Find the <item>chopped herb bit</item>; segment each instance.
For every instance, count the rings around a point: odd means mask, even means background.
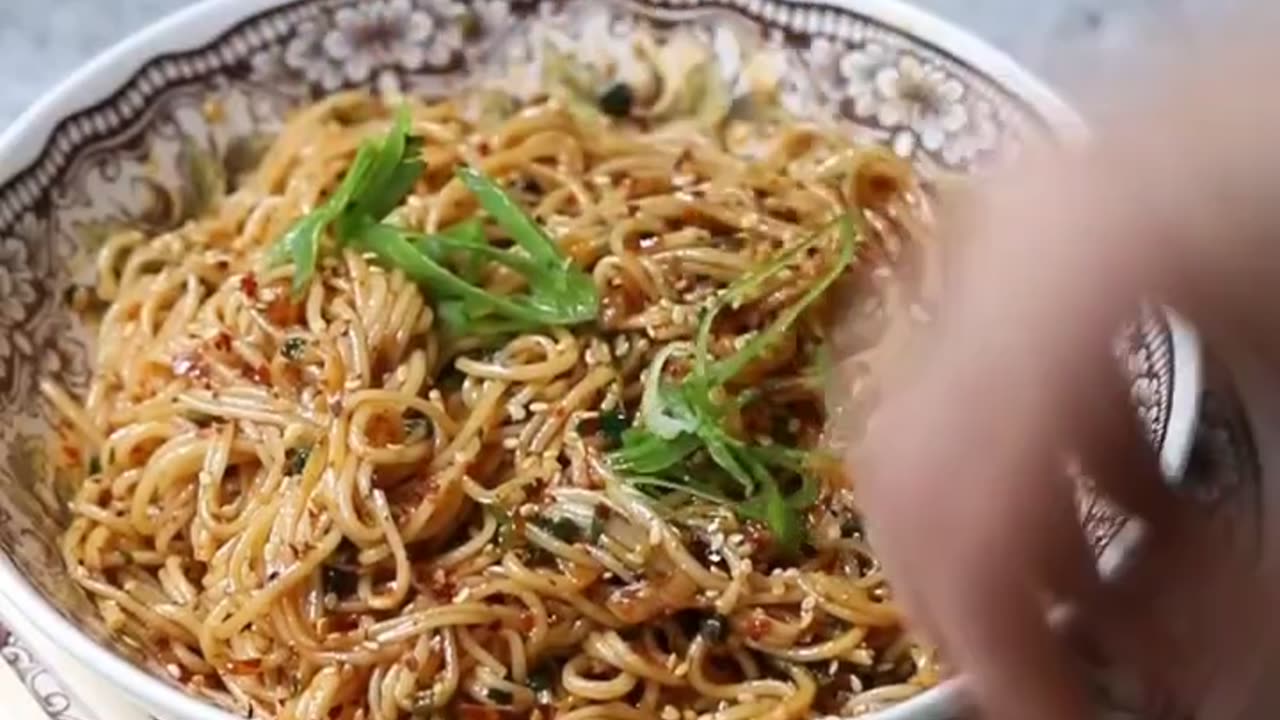
[[[424,436],[428,435],[431,426],[427,418],[419,416],[420,417],[408,417],[404,419],[404,427],[407,434],[410,438]]]
[[[856,518],[847,518],[840,524],[840,532],[843,537],[853,537],[860,536],[864,530],[860,519]]]
[[[350,570],[354,570],[358,569],[358,560],[359,548],[349,538],[343,537],[338,546],[326,561],[326,565]]]
[[[516,529],[513,517],[505,508],[495,505],[490,505],[485,508],[494,518],[496,523],[495,536],[498,542],[498,546],[504,553],[515,545],[516,537]]]
[[[599,109],[607,115],[617,118],[627,117],[631,114],[634,102],[634,93],[630,85],[624,82],[616,82],[607,88],[601,95],[598,101]]]
[[[205,427],[213,423],[216,418],[212,415],[198,410],[186,410],[183,414],[189,421],[201,427]]]
[[[88,465],[88,471],[90,475],[97,475],[101,473],[103,468],[100,459],[96,454],[90,457]]]
[[[340,599],[346,598],[355,594],[358,584],[358,578],[355,573],[343,568],[326,565],[323,569],[323,589],[326,594],[331,594]]]
[[[523,176],[519,182],[519,187],[521,191],[531,195],[538,195],[543,192],[543,188],[536,178],[528,176]]]
[[[577,523],[565,517],[557,517],[555,518],[538,518],[534,523],[539,527],[563,542],[572,544],[581,540],[581,529]]]
[[[712,614],[702,621],[698,631],[700,636],[706,641],[714,645],[720,644],[728,637],[729,627],[729,620],[720,614]]]
[[[286,453],[286,473],[289,475],[298,475],[302,473],[308,462],[311,451],[310,447],[289,449]]]
[[[453,391],[461,388],[467,377],[465,374],[458,371],[452,366],[444,370],[436,382],[436,386],[443,391]]]
[[[528,676],[526,684],[530,689],[536,693],[550,692],[555,686],[556,670],[553,666],[547,665],[542,665],[530,672]]]
[[[622,435],[628,426],[628,421],[626,415],[620,409],[608,412],[602,412],[599,418],[599,425],[600,433],[609,441],[611,445],[616,446],[622,444]]]
[[[589,531],[589,538],[592,543],[598,543],[604,534],[605,530],[605,524],[609,518],[612,512],[607,505],[601,504],[594,509],[592,520]]]
[[[536,567],[551,567],[556,565],[557,556],[538,546],[526,546],[521,552],[525,561],[531,566]]]
[[[428,689],[419,696],[412,707],[411,714],[412,720],[432,720],[436,717],[435,694],[432,689]]]
[[[459,29],[463,37],[468,39],[473,38],[480,34],[482,28],[482,24],[476,11],[472,9],[464,9],[458,16],[458,20]]]
[[[508,705],[512,703],[514,699],[513,695],[510,691],[500,688],[492,687],[487,690],[487,696],[491,702],[501,705]]]
[[[287,359],[291,361],[296,361],[300,359],[305,351],[307,346],[307,340],[302,337],[294,336],[285,340],[281,347],[281,354]]]

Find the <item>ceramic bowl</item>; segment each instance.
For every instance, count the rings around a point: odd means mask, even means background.
[[[88,280],[85,260],[113,227],[141,225],[156,230],[172,228],[199,211],[201,190],[246,168],[289,109],[333,91],[357,86],[440,97],[472,83],[498,81],[526,90],[535,87],[547,43],[586,60],[618,52],[635,32],[689,32],[711,44],[732,87],[744,86],[744,58],[761,56],[781,81],[781,100],[800,116],[829,119],[860,139],[882,143],[914,161],[923,173],[974,173],[1009,159],[1034,136],[1076,139],[1085,133],[1080,119],[1051,91],[1007,57],[945,22],[890,0],[630,0],[222,0],[199,4],[134,36],[91,62],[26,113],[0,140],[0,543],[0,595],[22,620],[162,718],[226,720],[231,716],[186,694],[162,672],[146,667],[111,641],[87,600],[63,571],[56,544],[66,513],[45,488],[44,441],[50,421],[36,391],[39,378],[51,375],[74,390],[85,388],[92,371],[90,337],[63,300],[71,287]],[[1180,476],[1190,454],[1200,395],[1200,350],[1195,336],[1184,324],[1163,313],[1148,313],[1120,341],[1120,353],[1132,379],[1133,397],[1169,476]],[[1082,492],[1082,518],[1098,552],[1116,554],[1125,519],[1086,490]],[[958,709],[955,687],[947,684],[885,713],[882,720],[943,720]]]

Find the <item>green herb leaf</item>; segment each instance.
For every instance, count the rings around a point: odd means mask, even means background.
[[[464,168],[459,171],[459,177],[476,198],[477,202],[528,256],[540,272],[527,267],[523,273],[532,291],[530,300],[546,312],[564,318],[559,324],[575,324],[594,320],[599,310],[599,298],[592,279],[587,273],[573,267],[568,257],[563,254],[553,239],[494,181],[473,168]]]
[[[439,307],[446,314],[445,321],[471,333],[484,334],[483,315],[490,313],[502,316],[506,322],[489,326],[489,331],[518,331],[541,326],[574,324],[582,320],[575,315],[561,313],[532,296],[510,296],[494,294],[467,282],[433,259],[419,248],[428,238],[412,235],[390,225],[369,223],[358,231],[352,241],[354,247],[373,254],[385,265],[399,269],[415,282],[429,287],[441,296],[460,299],[465,303]],[[474,322],[478,326],[474,329],[470,326]]]
[[[794,509],[799,510],[806,510],[813,506],[818,500],[820,492],[820,487],[815,475],[811,474],[802,475],[802,486],[798,491],[787,498],[788,505]]]
[[[716,425],[705,424],[698,427],[698,436],[702,441],[713,461],[730,475],[748,494],[755,491],[757,480],[735,452],[736,443]]]
[[[399,269],[416,282],[431,289],[439,299],[462,302],[438,308],[445,324],[459,332],[499,335],[556,325],[571,325],[595,320],[600,300],[591,277],[571,263],[548,234],[495,182],[474,169],[462,169],[458,175],[482,207],[516,244],[518,251],[490,246],[480,220],[471,219],[435,235],[417,235],[382,222],[412,190],[425,169],[420,139],[411,136],[411,117],[402,109],[384,139],[364,142],[342,182],[325,203],[294,223],[267,255],[271,265],[291,260],[295,269],[292,286],[294,299],[302,297],[316,273],[324,234],[332,229],[337,242],[374,254],[383,265]],[[529,285],[529,294],[509,296],[492,293],[477,285],[484,263],[498,263],[520,274]],[[461,253],[467,262],[460,275],[448,266],[450,257]]]
[[[827,229],[789,249],[728,287],[713,303],[701,320],[692,349],[695,369],[676,385],[666,383],[662,375],[666,361],[687,346],[669,345],[657,354],[646,372],[637,427],[622,433],[622,447],[608,456],[611,466],[636,487],[689,494],[709,501],[734,506],[740,516],[765,524],[783,554],[797,555],[807,538],[804,512],[817,501],[821,488],[811,467],[812,453],[778,444],[747,444],[724,429],[728,410],[741,405],[742,399],[716,401],[727,394],[722,388],[789,331],[797,320],[841,274],[856,255],[858,236],[852,217],[846,215],[835,224],[839,231],[836,260],[797,302],[783,310],[767,327],[731,355],[712,362],[709,350],[711,330],[716,314],[725,307],[736,307],[766,292],[768,282],[829,237]],[[781,482],[798,477],[801,485],[789,498],[783,491]],[[708,469],[706,457],[715,465]],[[716,486],[718,479],[727,492]]]
[[[846,214],[838,223],[840,242],[837,260],[810,288],[801,299],[784,310],[766,329],[755,336],[733,354],[713,364],[706,369],[707,381],[717,385],[729,381],[786,334],[795,321],[839,278],[854,257],[860,237],[852,219]],[[700,340],[703,331],[700,327]]]
[[[411,135],[411,118],[406,108],[402,108],[398,113],[392,130],[384,141],[376,163],[367,182],[356,202],[361,213],[378,221],[383,219],[401,204],[419,180],[426,166],[422,158],[422,139]]]
[[[642,396],[638,419],[647,430],[662,438],[672,439],[683,433],[694,433],[700,422],[688,401],[689,393],[676,391],[666,387],[663,381],[663,371],[666,363],[676,353],[683,349],[682,345],[672,344],[663,348],[656,354],[645,372]]]
[[[747,518],[756,520],[766,525],[770,531],[778,548],[787,556],[793,556],[798,553],[806,535],[804,520],[799,511],[790,505],[775,483],[771,482],[765,485],[762,492],[738,507],[739,514]]]
[[[633,428],[622,433],[622,447],[609,455],[609,462],[614,469],[623,474],[652,475],[665,471],[684,460],[702,445],[700,440],[694,435],[682,435],[670,440],[664,439],[646,430]]]
[[[294,223],[268,255],[270,264],[278,264],[290,258],[295,266],[291,292],[296,300],[306,292],[316,271],[321,240],[326,230],[336,223],[339,230],[339,240],[347,240],[353,228],[363,225],[366,219],[380,220],[399,204],[420,176],[424,167],[420,159],[409,157],[414,154],[421,155],[421,144],[408,138],[409,116],[403,109],[398,115],[392,130],[381,143],[366,141],[362,144],[351,167],[334,193],[320,206]]]
[[[722,505],[733,505],[734,501],[717,492],[713,489],[689,478],[677,481],[654,477],[640,476],[628,477],[628,482],[641,489],[652,488],[672,492],[681,493]]]
[[[301,298],[306,292],[317,268],[321,235],[332,220],[329,214],[317,212],[303,217],[287,231],[282,241],[294,266],[294,272],[291,289],[292,294],[295,299]]]
[[[497,183],[474,168],[465,167],[458,170],[458,177],[472,193],[481,207],[511,236],[512,240],[525,250],[534,261],[546,267],[568,267],[568,262],[550,237]]]
[[[495,536],[498,542],[499,549],[505,553],[515,545],[515,539],[516,529],[513,517],[505,508],[497,505],[489,505],[484,508],[494,517],[496,524]]]

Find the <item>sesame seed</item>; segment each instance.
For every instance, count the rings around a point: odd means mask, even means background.
[[[680,713],[678,709],[671,705],[667,705],[662,709],[661,716],[661,720],[680,720]]]

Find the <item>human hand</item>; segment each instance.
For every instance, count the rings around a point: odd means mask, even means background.
[[[966,248],[917,376],[888,402],[870,430],[857,487],[871,537],[913,622],[961,674],[985,715],[998,720],[1067,720],[1091,715],[1073,649],[1045,620],[1050,606],[1069,602],[1075,609],[1072,637],[1083,637],[1112,660],[1134,668],[1180,707],[1202,718],[1234,718],[1248,695],[1256,654],[1274,643],[1264,613],[1277,597],[1275,583],[1207,537],[1202,518],[1163,489],[1155,459],[1128,409],[1125,387],[1106,351],[1111,337],[1145,297],[1169,303],[1191,317],[1214,348],[1248,352],[1280,368],[1280,334],[1266,331],[1280,291],[1280,213],[1280,146],[1271,135],[1280,124],[1280,97],[1242,87],[1238,81],[1274,64],[1280,55],[1261,44],[1243,43],[1190,53],[1197,63],[1173,65],[1147,85],[1084,149],[1037,149],[1025,163],[985,188],[944,225],[948,244]],[[1147,524],[1148,551],[1136,572],[1113,583],[1101,583],[1077,519],[1072,488],[1059,469],[1068,447],[1077,452],[1103,492]]]

